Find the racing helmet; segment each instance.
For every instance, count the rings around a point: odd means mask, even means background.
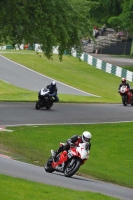
[[[56,82],[54,81],[52,81],[51,85],[54,86],[56,85]]]
[[[126,82],[126,78],[122,78],[121,81],[124,85]]]
[[[82,134],[82,141],[85,142],[85,143],[90,141],[92,137],[91,133],[87,131],[84,131]]]

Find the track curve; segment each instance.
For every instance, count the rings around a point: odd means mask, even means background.
[[[1,102],[0,105],[0,125],[6,126],[13,125],[34,124],[72,124],[99,123],[103,123],[125,121],[125,108],[126,110],[126,121],[133,121],[132,115],[133,111],[133,107],[129,106],[125,107],[121,104],[79,104],[59,103],[55,103],[51,109],[49,110],[44,109],[36,110],[35,107],[35,103],[21,103],[13,102],[15,103],[7,102]]]

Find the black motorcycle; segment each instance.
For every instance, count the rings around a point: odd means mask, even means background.
[[[37,110],[43,107],[46,107],[46,109],[50,109],[52,107],[53,103],[53,98],[49,95],[50,93],[49,89],[45,88],[42,88],[38,93],[38,101],[36,102],[36,106],[35,107]]]

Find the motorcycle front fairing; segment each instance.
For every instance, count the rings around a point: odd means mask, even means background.
[[[63,163],[65,163],[67,161],[71,160],[71,158],[77,157],[81,159],[82,163],[81,161],[82,165],[84,162],[85,161],[89,158],[89,152],[88,145],[89,147],[88,143],[80,143],[78,147],[70,147],[70,150],[66,151],[66,150],[61,153],[58,158],[58,160],[52,163],[52,167],[55,168]],[[60,145],[62,145],[61,143]]]
[[[38,93],[38,98],[43,99],[45,96],[48,97],[49,91],[50,90],[46,88],[42,88]]]
[[[55,168],[68,160],[68,158],[67,151],[63,151],[59,156],[58,160],[57,161],[53,161],[52,163],[52,167]]]
[[[87,150],[88,146],[87,144],[89,143],[80,143],[78,147],[77,148],[78,153],[80,154],[80,158],[83,160],[84,159],[88,159],[89,157],[89,150],[88,148]]]

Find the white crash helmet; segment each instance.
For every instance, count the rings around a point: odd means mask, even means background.
[[[82,141],[85,142],[89,142],[91,140],[92,136],[90,132],[86,131],[85,130],[82,134]]]
[[[51,85],[56,85],[56,82],[54,81],[52,81]]]

